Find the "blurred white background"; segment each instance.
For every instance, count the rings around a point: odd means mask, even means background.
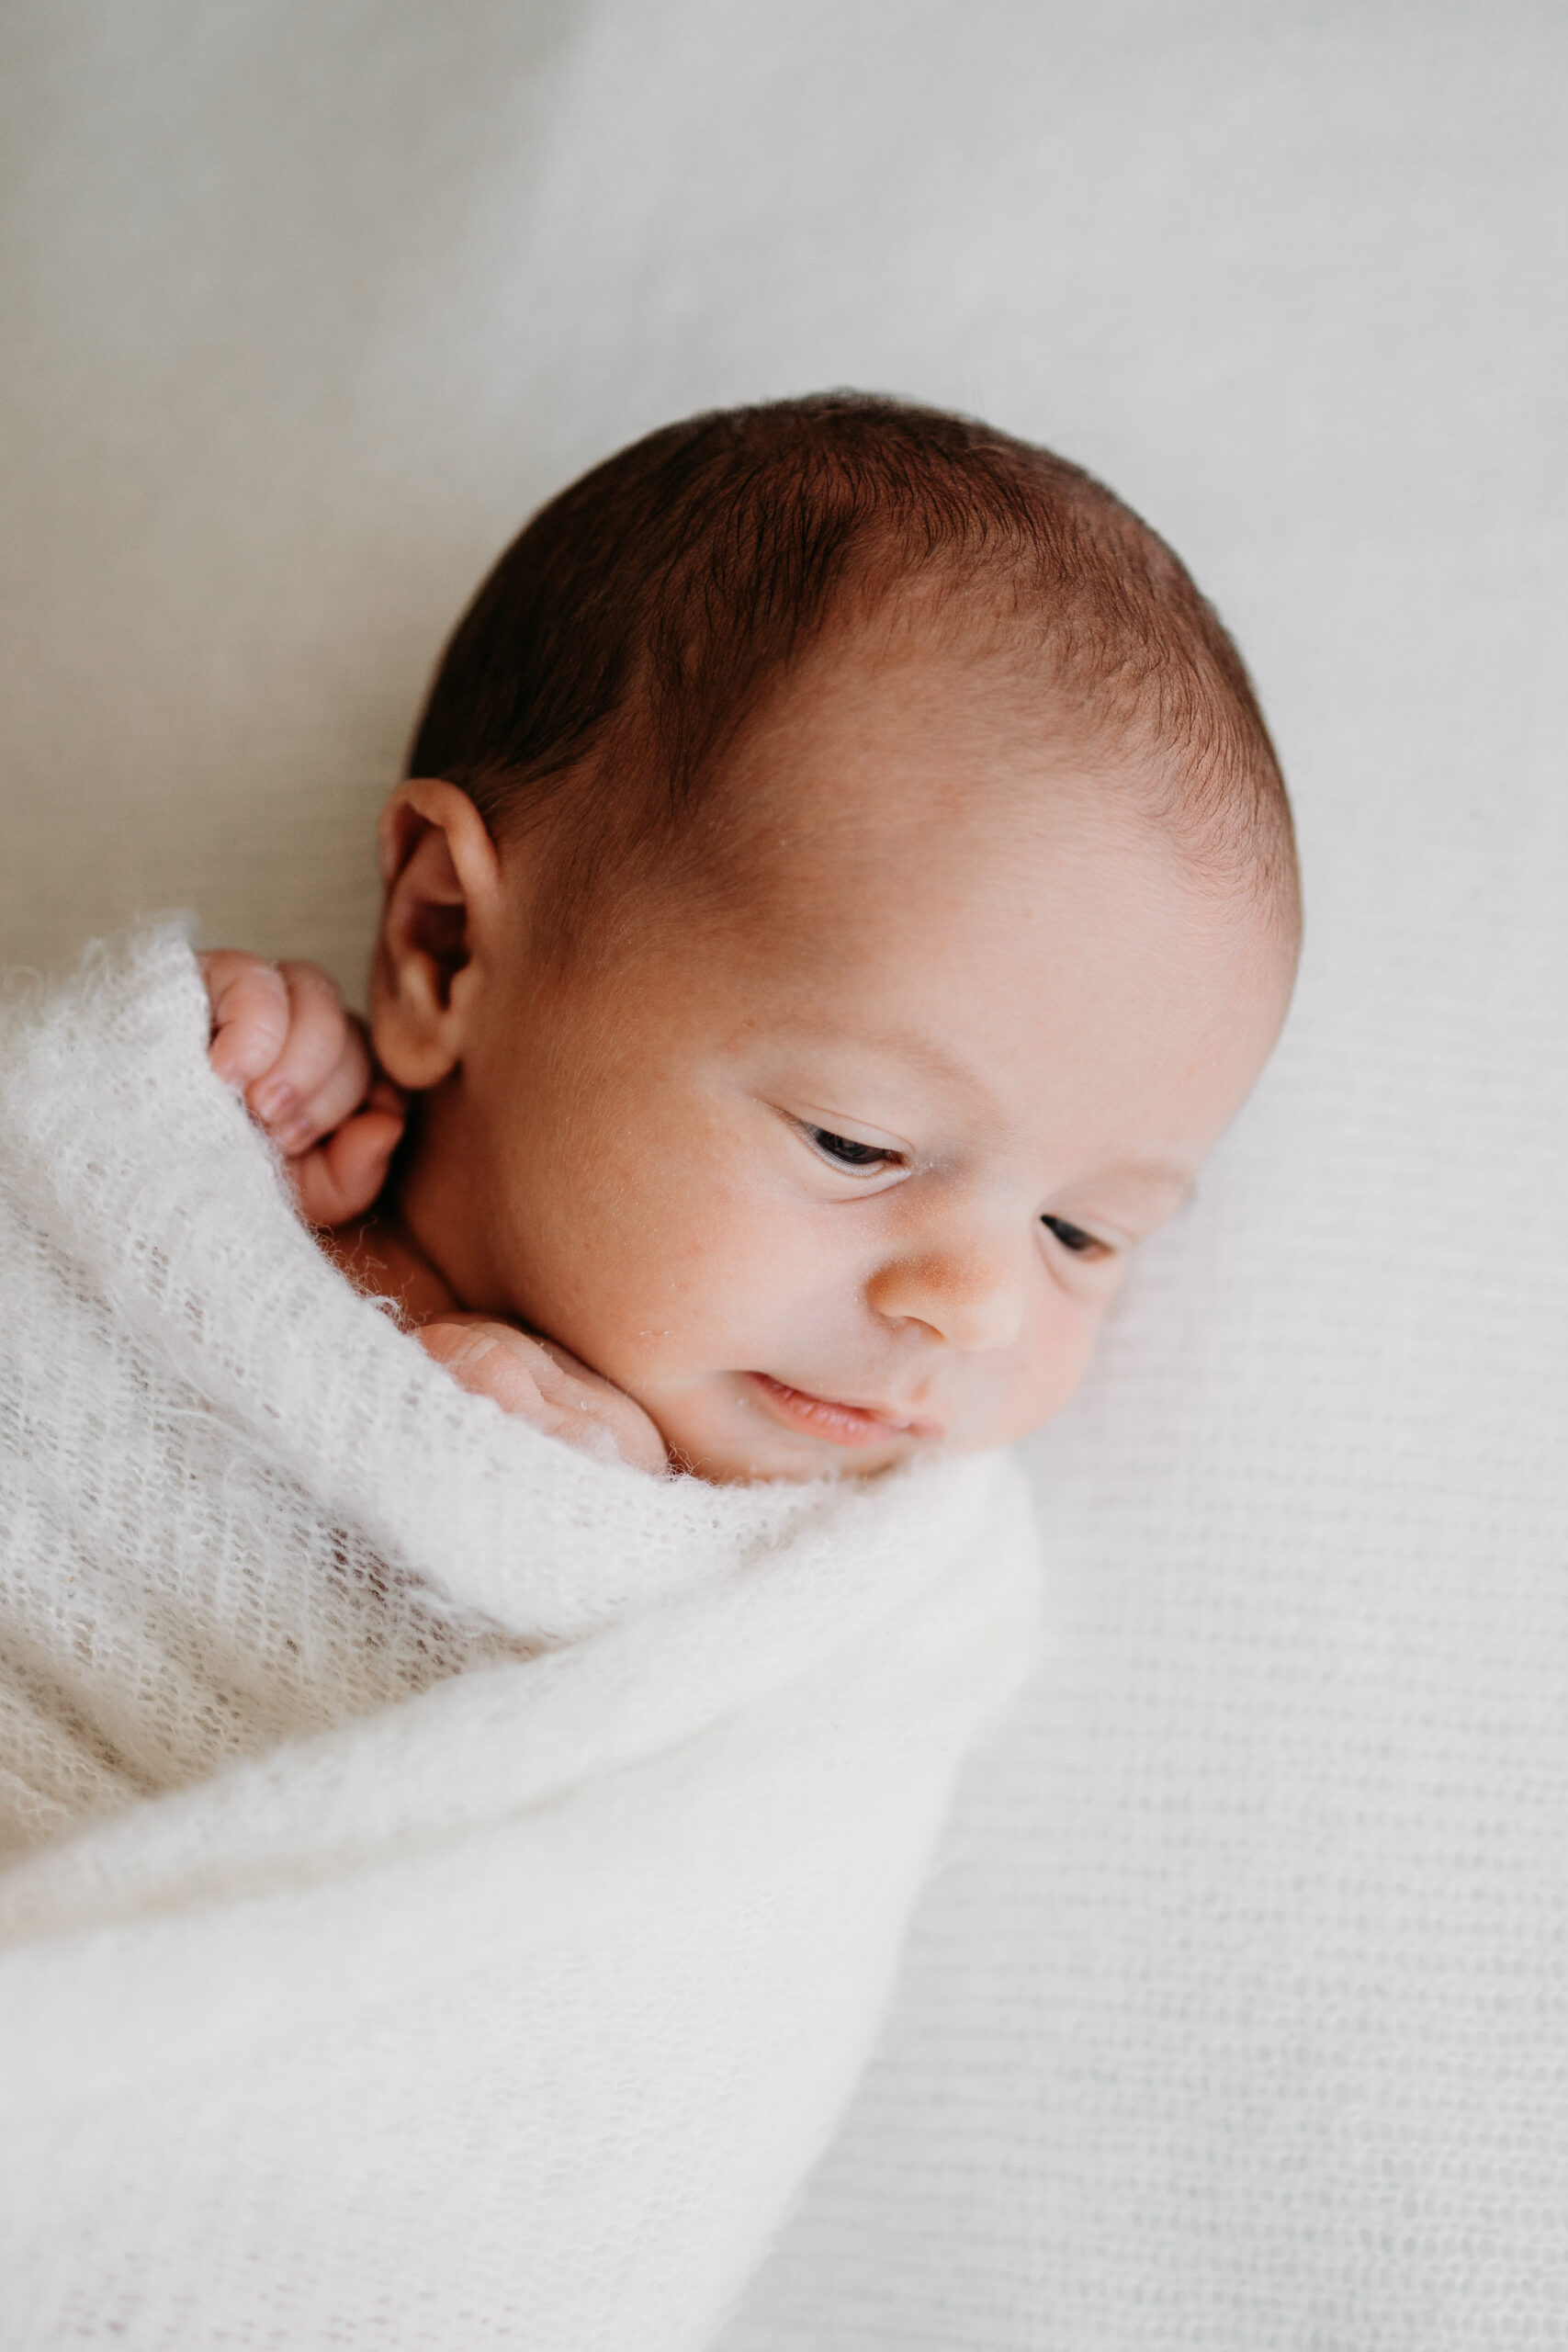
[[[843,2135],[728,2336],[726,2352],[1393,2352],[1568,2342],[1568,1910],[1562,1859],[1568,1734],[1565,831],[1565,16],[1544,0],[14,0],[6,20],[0,958],[51,964],[139,910],[193,904],[212,939],[322,957],[356,984],[375,913],[369,833],[442,639],[487,562],[544,494],[637,431],[694,407],[846,382],[978,410],[1100,470],[1181,548],[1249,653],[1296,792],[1309,881],[1310,950],[1287,1045],[1190,1219],[1150,1253],[1087,1395],[1036,1449],[1051,1555],[1054,1649],[1029,1708],[974,1770],[886,2042]]]

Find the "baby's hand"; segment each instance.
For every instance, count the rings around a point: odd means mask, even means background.
[[[199,957],[210,1001],[212,1027],[209,1057],[216,1074],[242,1091],[249,1111],[285,1153],[303,1216],[315,1226],[334,1227],[367,1209],[378,1194],[406,1117],[403,1097],[390,1082],[375,1072],[362,1027],[345,1010],[334,981],[319,967],[293,960],[277,966],[240,951],[223,950]]]
[[[465,1389],[491,1397],[507,1411],[601,1459],[617,1459],[636,1468],[661,1474],[668,1466],[667,1449],[653,1421],[634,1401],[563,1350],[486,1317],[464,1314],[438,1317],[422,1326],[414,1336]]]

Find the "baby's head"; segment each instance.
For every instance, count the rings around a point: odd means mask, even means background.
[[[667,428],[605,463],[547,506],[501,560],[449,646],[382,835],[388,897],[372,992],[376,1046],[390,1075],[423,1095],[395,1199],[409,1236],[465,1306],[517,1319],[571,1351],[644,1407],[678,1458],[714,1479],[872,1471],[931,1445],[966,1451],[1019,1436],[1056,1410],[1077,1383],[1131,1249],[1175,1212],[1267,1059],[1288,1002],[1300,922],[1290,812],[1269,739],[1235,650],[1171,552],[1100,484],[1047,453],[960,418],[840,394],[710,416]]]

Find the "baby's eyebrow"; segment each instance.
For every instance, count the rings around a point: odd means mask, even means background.
[[[1103,1183],[1129,1179],[1142,1187],[1156,1189],[1171,1199],[1173,1210],[1187,1206],[1197,1191],[1197,1178],[1190,1169],[1172,1161],[1136,1159],[1117,1163],[1103,1170],[1098,1181]]]
[[[980,1083],[976,1072],[968,1063],[916,1033],[869,1031],[850,1039],[836,1039],[832,1042],[914,1066],[947,1084],[974,1091]]]
[[[972,1097],[987,1095],[985,1084],[969,1063],[919,1035],[890,1030],[857,1029],[851,1033],[806,1022],[784,1021],[773,1027],[772,1038],[794,1041],[807,1052],[851,1056],[900,1065]]]

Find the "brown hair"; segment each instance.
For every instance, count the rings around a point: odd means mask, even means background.
[[[727,747],[777,676],[852,603],[868,610],[906,583],[927,582],[1001,627],[1079,738],[1112,736],[1141,752],[1139,796],[1203,861],[1251,878],[1293,941],[1300,916],[1292,820],[1280,771],[1246,670],[1230,637],[1172,550],[1116,496],[1079,467],[974,420],[879,397],[844,391],[703,414],[657,431],[589,471],[544,507],[499,560],[447,645],[412,746],[410,773],[447,778],[468,793],[498,839],[539,820],[557,832],[563,933],[605,874],[651,850],[667,856],[686,831]]]

